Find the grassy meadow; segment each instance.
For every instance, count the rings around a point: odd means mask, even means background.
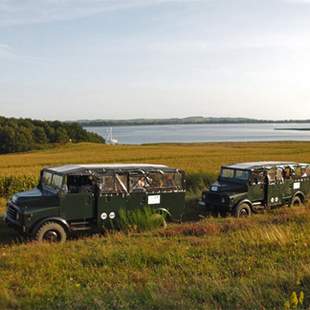
[[[135,162],[160,163],[185,169],[188,173],[197,172],[204,172],[210,174],[214,174],[218,173],[220,165],[224,163],[230,163],[244,161],[271,160],[292,160],[300,162],[310,161],[310,143],[300,142],[254,143],[217,143],[195,144],[171,144],[149,145],[134,146],[126,145],[110,146],[106,145],[85,143],[68,145],[61,147],[47,150],[21,154],[0,155],[0,176],[17,175],[37,176],[41,168],[45,166],[56,165],[60,165],[68,163],[104,163],[127,162]]]
[[[167,229],[141,233],[112,233],[105,236],[92,236],[70,241],[63,245],[51,244],[21,243],[15,233],[8,230],[0,218],[0,309],[211,309],[310,309],[310,207],[297,208],[283,208],[245,219],[223,218],[209,218],[194,222],[168,225]],[[43,166],[71,163],[147,162],[166,164],[184,169],[190,174],[203,173],[213,178],[218,173],[220,165],[235,162],[263,160],[289,160],[301,162],[310,162],[310,143],[300,142],[271,143],[236,143],[180,144],[129,146],[110,146],[91,144],[69,145],[45,151],[0,156],[0,176],[23,176],[36,177]],[[4,211],[5,198],[0,200],[0,213]]]

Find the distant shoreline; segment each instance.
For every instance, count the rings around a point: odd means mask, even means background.
[[[310,128],[276,128],[273,130],[289,131],[287,130],[302,131],[310,131]]]
[[[83,127],[111,127],[130,126],[163,125],[192,125],[227,124],[293,124],[291,123],[303,124],[310,123],[310,120],[265,120],[242,118],[216,118],[194,117],[190,117],[186,118],[181,118],[159,119],[142,119],[120,120],[82,120],[76,121]]]

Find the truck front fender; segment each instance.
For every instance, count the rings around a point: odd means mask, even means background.
[[[296,191],[298,192],[295,192],[294,196],[291,198],[293,199],[297,196],[301,197],[302,198],[302,202],[303,202],[307,199],[306,198],[305,194],[301,191]]]
[[[253,211],[253,205],[251,201],[247,199],[242,199],[244,200],[241,200],[234,205],[233,209],[234,209],[239,205],[244,204],[248,204],[252,211]]]
[[[163,208],[159,208],[155,210],[156,213],[165,215],[165,216],[169,218],[170,216],[171,218],[171,214],[167,209]]]
[[[70,226],[66,220],[62,218],[58,217],[48,217],[43,219],[42,219],[33,225],[31,229],[30,228],[30,233],[32,234],[36,232],[44,223],[49,222],[54,222],[58,223],[64,227],[67,231],[69,234],[71,231],[71,230]]]

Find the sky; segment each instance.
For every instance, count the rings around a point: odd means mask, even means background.
[[[0,0],[0,115],[53,120],[159,118],[196,116],[229,117],[247,117],[263,119],[310,119],[310,0]]]

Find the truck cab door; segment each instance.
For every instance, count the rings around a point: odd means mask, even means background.
[[[262,171],[253,171],[251,174],[248,187],[248,196],[251,202],[253,203],[258,202],[256,203],[261,202],[263,203],[266,199],[265,194],[265,183],[264,172]]]
[[[127,208],[128,200],[128,174],[111,174],[113,173],[102,176],[101,181],[100,188],[97,201],[97,222],[98,228],[111,228],[115,226],[119,218],[119,210]]]
[[[71,193],[69,192],[63,196],[60,200],[61,200],[61,209],[62,217],[68,221],[83,220],[87,220],[95,218],[95,196],[93,192],[87,192]]]
[[[283,205],[285,201],[285,197],[289,195],[290,195],[290,181],[285,179],[283,176],[283,169],[281,168],[273,168],[269,170],[268,171],[268,175],[267,196],[267,203],[269,207],[273,207]]]
[[[94,219],[96,215],[96,209],[95,186],[92,181],[89,175],[70,175],[66,177],[67,181],[67,193],[64,193],[60,199],[61,207],[61,211],[62,217],[68,221],[72,221],[87,220]]]
[[[143,174],[138,173],[134,173],[129,175],[129,190],[130,194],[128,198],[128,205],[127,207],[129,211],[131,211],[137,209],[141,209],[147,205],[147,199],[148,195],[147,193],[147,189],[149,185],[147,179]]]

